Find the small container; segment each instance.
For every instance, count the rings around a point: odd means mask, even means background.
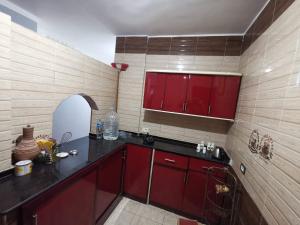
[[[96,123],[96,136],[98,140],[102,139],[103,137],[103,124],[101,120],[99,118]]]
[[[197,151],[199,153],[201,150],[201,144],[198,144],[196,149],[196,153]]]
[[[203,154],[207,154],[206,153],[207,148],[205,147],[203,147]]]
[[[105,119],[103,125],[103,138],[106,140],[117,140],[119,135],[119,117],[117,112],[114,112],[116,111],[112,109],[109,113],[106,114]]]
[[[15,175],[18,176],[23,176],[31,173],[32,172],[32,168],[33,164],[31,160],[22,160],[24,161],[20,161],[15,164]]]

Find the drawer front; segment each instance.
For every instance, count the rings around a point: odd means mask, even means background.
[[[225,168],[226,166],[222,164],[213,162],[210,161],[197,159],[191,158],[190,161],[189,165],[189,169],[192,170],[202,172],[206,171],[209,167]],[[216,175],[220,177],[224,177],[224,174],[221,172],[217,172],[217,174]]]
[[[155,153],[155,157],[154,162],[157,163],[171,167],[173,167],[183,169],[187,169],[188,167],[188,161],[189,161],[188,157],[181,156],[174,154],[160,151],[156,151]]]

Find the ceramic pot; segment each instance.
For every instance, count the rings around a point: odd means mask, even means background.
[[[17,161],[28,160],[33,160],[40,152],[40,150],[36,142],[33,138],[34,127],[31,127],[29,124],[28,126],[23,128],[23,135],[21,141],[18,143],[14,152],[14,156]]]

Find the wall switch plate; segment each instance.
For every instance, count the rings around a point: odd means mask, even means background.
[[[240,170],[244,175],[246,171],[246,168],[244,164],[242,162],[240,165]]]
[[[144,134],[149,133],[150,133],[150,128],[143,127],[142,129],[142,133],[146,133]]]

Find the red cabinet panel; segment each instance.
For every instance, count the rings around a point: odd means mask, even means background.
[[[182,74],[168,74],[166,77],[166,82],[165,93],[164,104],[163,109],[166,111],[183,113],[185,110],[186,93],[188,81],[188,75]]]
[[[209,161],[192,158],[190,159],[189,168],[186,184],[183,205],[183,211],[195,216],[202,217],[206,216],[204,211],[205,207],[205,197],[206,187],[207,183],[210,193],[214,193],[215,189],[215,184],[216,184],[215,180],[208,180],[207,169],[210,167],[224,168],[224,165],[217,163],[211,162]],[[225,178],[223,173],[216,173],[217,179],[220,180],[224,180]],[[215,198],[215,196],[212,197]]]
[[[130,144],[128,144],[127,147],[126,160],[126,164],[124,182],[124,192],[129,195],[140,199],[146,201],[148,191],[148,187],[150,171],[152,151],[152,149],[139,146]]]
[[[213,82],[211,93],[210,107],[210,111],[209,115],[213,117],[217,117],[230,119],[234,119],[236,110],[241,78],[237,76],[215,76]]]
[[[166,75],[162,73],[157,73],[147,72],[145,82],[144,97],[144,101],[143,106],[144,108],[160,110],[163,109],[164,98],[165,90],[165,81]]]
[[[188,168],[188,158],[183,156],[178,155],[166,152],[156,151],[155,154],[154,159],[155,163],[157,163],[168,166],[177,168],[186,169]]]
[[[119,151],[103,161],[100,166],[98,170],[97,179],[97,186],[95,208],[95,219],[97,220],[105,211],[120,193],[121,189],[122,173],[123,161],[122,157],[123,151]]]
[[[151,188],[150,201],[170,208],[180,210],[182,206],[184,188],[185,184],[185,177],[186,173],[185,171],[169,167],[157,165],[154,165],[153,170],[152,183]]]
[[[44,201],[36,210],[36,220],[33,224],[42,225],[81,225],[83,224],[90,225],[94,224],[94,206],[96,183],[96,171],[93,171],[57,194],[48,200]]]
[[[210,94],[213,78],[213,76],[195,75],[190,75],[189,78],[188,86],[187,91],[187,98],[186,103],[185,112],[190,114],[201,115],[207,116],[208,115],[210,99]]]
[[[204,172],[189,171],[187,176],[187,180],[185,188],[184,200],[183,203],[183,211],[192,215],[194,215],[198,217],[203,217],[204,215],[205,192],[206,188],[207,178],[207,174]]]

